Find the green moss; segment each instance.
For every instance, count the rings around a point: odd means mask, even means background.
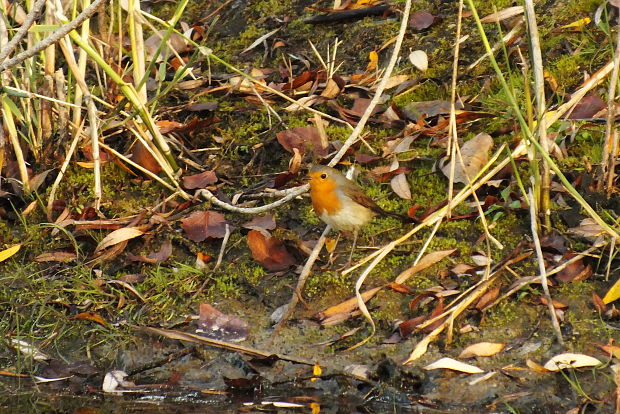
[[[426,81],[415,86],[410,92],[400,95],[393,99],[393,103],[399,106],[405,106],[412,102],[419,102],[433,100],[446,99],[448,96],[448,92],[443,86],[431,81]]]

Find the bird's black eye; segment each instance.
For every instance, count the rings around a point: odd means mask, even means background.
[[[321,179],[326,179],[327,178],[327,174],[324,173],[320,175]]]

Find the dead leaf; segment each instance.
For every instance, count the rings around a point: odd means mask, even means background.
[[[136,256],[132,254],[128,253],[127,258],[132,261],[148,263],[154,264],[161,263],[168,259],[172,253],[172,244],[170,240],[165,240],[162,244],[159,251],[149,253],[147,256]]]
[[[602,364],[598,359],[584,354],[568,353],[564,353],[552,357],[544,366],[545,369],[556,372],[563,369],[572,368],[592,367]]]
[[[210,339],[225,341],[240,342],[246,339],[249,331],[248,323],[233,315],[228,315],[223,313],[207,303],[200,303],[200,309],[199,318],[197,322],[198,326],[195,332]]]
[[[317,128],[313,126],[305,126],[282,131],[279,132],[275,135],[278,141],[287,152],[294,153],[294,149],[296,149],[300,152],[301,156],[307,152],[313,152],[321,156],[327,155],[328,151],[328,147],[323,142]]]
[[[0,251],[0,262],[7,260],[9,258],[15,254],[20,250],[21,246],[21,244],[16,244],[2,251]]]
[[[181,227],[189,239],[196,242],[201,242],[209,238],[223,238],[226,233],[226,228],[227,222],[225,218],[221,213],[210,211],[196,211],[189,215],[188,217],[181,219]]]
[[[418,69],[424,73],[428,68],[428,57],[425,51],[420,50],[416,50],[409,54],[409,59],[412,64]]]
[[[602,301],[605,305],[610,303],[620,298],[620,277],[609,290],[605,295],[602,300]]]
[[[498,353],[503,350],[506,344],[502,343],[480,342],[479,343],[473,344],[467,347],[460,353],[459,358],[485,357],[492,356]]]
[[[275,215],[271,214],[267,214],[265,215],[261,215],[256,217],[250,221],[243,224],[242,227],[255,230],[274,230],[276,227]]]
[[[485,294],[482,295],[475,307],[478,311],[483,311],[495,301],[499,295],[501,287],[497,286],[487,291]]]
[[[593,219],[589,217],[584,219],[580,222],[579,226],[568,229],[568,233],[577,235],[586,238],[590,240],[594,240],[606,231]]]
[[[316,313],[316,318],[323,321],[335,315],[340,314],[349,314],[354,310],[358,309],[358,302],[356,296],[347,300],[336,305],[332,306],[325,310],[317,314]],[[364,303],[365,303],[373,297],[382,289],[386,286],[380,286],[365,291],[361,293]]]
[[[425,29],[429,27],[433,24],[435,20],[435,16],[430,13],[426,11],[415,11],[411,16],[409,20],[409,25],[413,30],[420,31]]]
[[[214,171],[210,170],[199,174],[188,176],[184,176],[182,179],[183,188],[188,189],[204,188],[208,186],[217,183],[218,179]]]
[[[547,373],[550,371],[544,367],[536,362],[528,358],[527,360],[526,358],[526,364],[533,372],[540,373]]]
[[[373,71],[377,69],[378,61],[378,53],[374,50],[369,53],[369,62],[366,69],[368,72]]]
[[[567,118],[569,119],[578,120],[594,118],[598,113],[607,108],[607,104],[599,97],[596,95],[590,94],[585,96],[576,104],[574,108],[570,113]]]
[[[585,264],[583,258],[580,259],[569,264],[565,267],[559,272],[555,276],[555,280],[560,282],[565,283],[584,280],[590,277],[593,273],[591,264]],[[563,257],[563,261],[566,261],[576,256],[576,253],[566,253]]]
[[[73,252],[58,251],[52,252],[43,253],[34,258],[34,261],[39,262],[69,262],[76,259],[77,255]]]
[[[107,235],[97,246],[95,250],[95,253],[99,252],[109,247],[120,243],[143,235],[144,231],[140,230],[139,228],[133,227],[126,227],[114,231]]]
[[[156,174],[162,171],[162,167],[139,140],[133,147],[130,159],[145,169],[155,174]]]
[[[407,269],[399,274],[395,279],[395,283],[400,284],[404,284],[410,277],[440,261],[446,257],[450,255],[456,251],[456,249],[432,252],[426,255],[415,265]]]
[[[444,369],[448,369],[465,373],[476,374],[483,373],[484,371],[477,367],[473,365],[468,364],[455,360],[451,358],[444,357],[424,367],[425,370]]]
[[[390,183],[393,190],[400,198],[407,200],[411,200],[412,196],[408,181],[405,175],[401,173],[393,177]]]
[[[251,230],[247,236],[248,245],[252,253],[253,258],[270,271],[277,271],[284,270],[295,264],[295,260],[288,251],[282,242],[276,238],[271,236],[265,231],[266,235],[261,231],[255,230]]]
[[[488,152],[493,146],[493,139],[488,133],[480,133],[473,138],[466,142],[461,147],[461,153],[464,165],[462,165],[458,157],[454,160],[456,163],[454,174],[454,182],[457,183],[467,184],[469,182],[468,178],[473,179],[476,175],[488,161]],[[450,177],[450,162],[445,159],[440,160],[439,167],[446,177]]]
[[[98,312],[84,312],[82,313],[77,314],[72,318],[76,319],[85,320],[97,323],[105,327],[109,327],[109,325]]]

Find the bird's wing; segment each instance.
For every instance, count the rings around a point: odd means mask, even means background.
[[[348,186],[344,186],[344,194],[352,200],[357,203],[377,213],[383,212],[383,210],[368,196],[360,189],[352,183],[352,185]]]

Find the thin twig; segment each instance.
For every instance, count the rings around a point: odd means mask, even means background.
[[[542,56],[533,0],[525,0],[525,13],[528,27],[535,84],[536,111],[538,120],[540,120],[545,112],[546,107]],[[549,163],[543,157],[542,162],[542,174],[539,192],[540,204],[544,220],[544,225],[546,229],[551,229],[550,212],[550,184],[551,180]],[[546,129],[544,123],[538,121],[538,140],[545,151],[549,153],[550,147]]]
[[[37,54],[46,48],[57,42],[73,30],[80,26],[85,20],[92,16],[103,3],[108,0],[95,0],[89,7],[84,10],[73,20],[63,26],[51,35],[42,40],[36,44],[20,53],[14,57],[0,64],[0,73],[5,71],[10,68]]]
[[[260,214],[285,204],[289,201],[307,192],[309,188],[309,183],[295,188],[284,197],[272,203],[258,207],[238,207],[220,200],[212,193],[208,190],[204,189],[198,191],[197,195],[204,198],[222,209],[238,213],[255,215],[256,214]]]
[[[28,33],[28,31],[34,22],[39,16],[41,11],[47,0],[37,0],[27,15],[26,19],[19,29],[15,34],[11,40],[0,50],[0,62],[4,61],[14,50],[17,46],[23,39]]]
[[[324,244],[326,236],[331,230],[331,228],[328,224],[314,247],[303,268],[298,280],[297,285],[289,303],[287,306],[286,311],[275,327],[272,336],[273,339],[286,324],[293,314],[297,304],[301,297],[306,281],[310,274],[312,267],[318,256]]]
[[[400,29],[389,61],[382,78],[378,85],[374,95],[371,101],[354,129],[343,145],[329,163],[328,165],[332,167],[338,163],[347,151],[358,139],[374,109],[379,102],[389,79],[399,57],[402,44],[408,25],[409,17],[411,6],[411,0],[407,0],[403,12]]]
[[[620,21],[617,27],[617,36],[613,70],[611,76],[608,92],[607,111],[605,134],[605,139],[603,147],[603,155],[601,165],[601,173],[597,183],[597,190],[602,190],[604,185],[608,196],[613,191],[613,182],[615,175],[615,167],[618,142],[617,132],[613,130],[616,114],[616,105],[615,101],[618,76],[620,69]]]
[[[538,263],[542,286],[547,303],[553,328],[558,342],[562,346],[564,346],[564,342],[562,336],[559,324],[547,283],[547,275],[542,251],[537,230],[538,227],[537,222],[538,221],[536,213],[533,191],[530,189],[528,196],[530,203],[531,227],[532,234],[534,245],[538,260]]]

